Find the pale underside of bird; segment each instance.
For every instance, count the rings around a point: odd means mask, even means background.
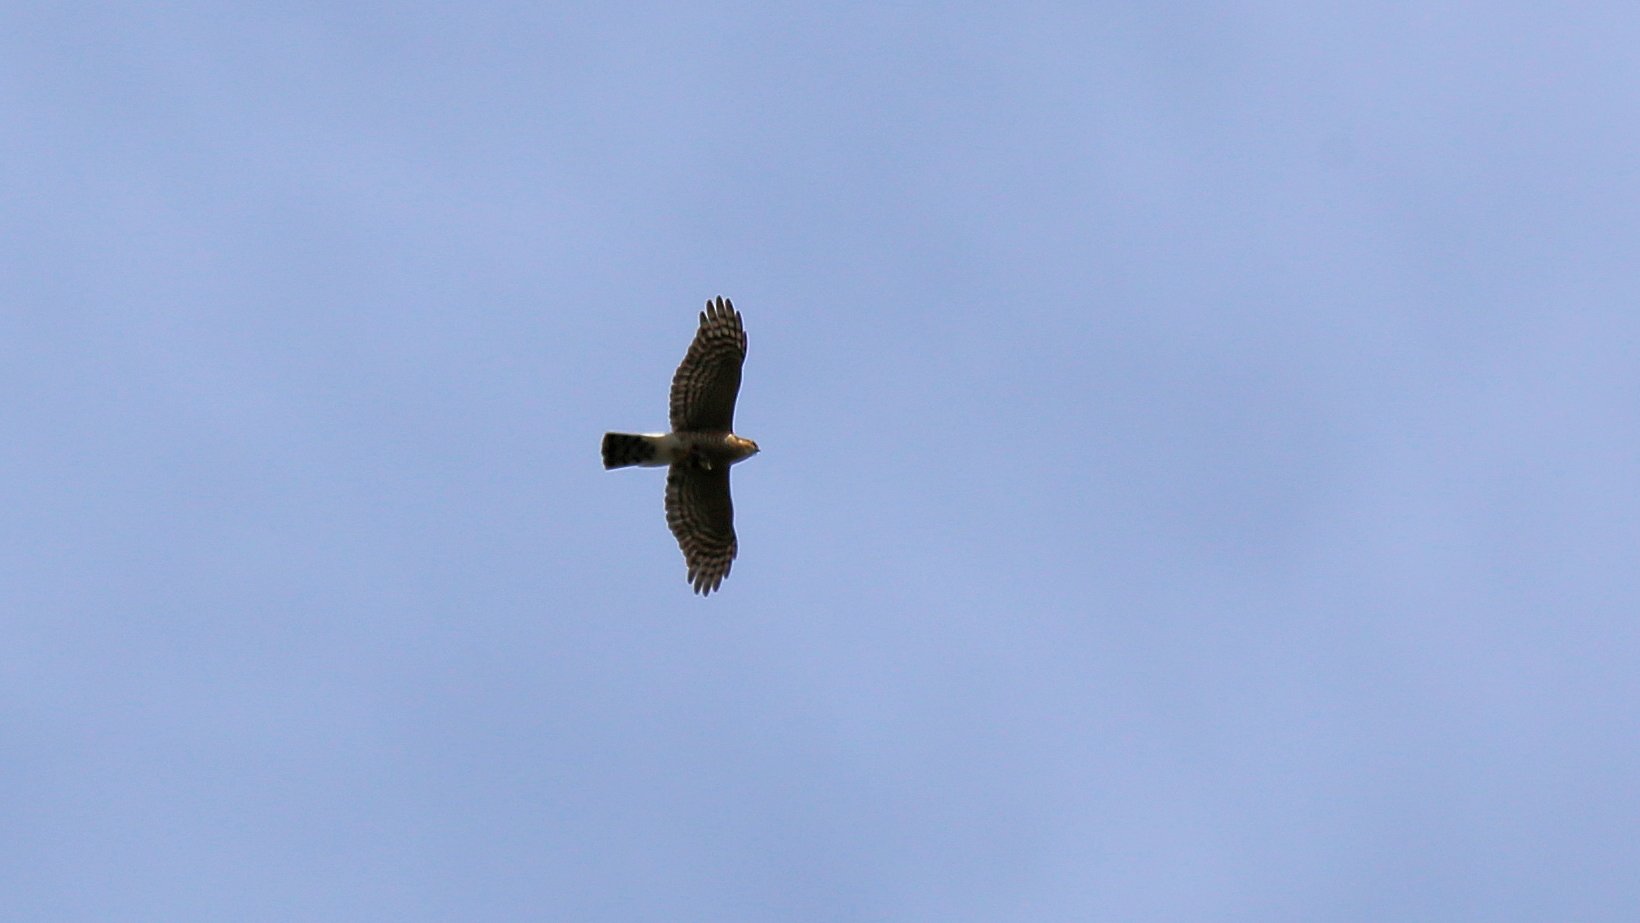
[[[747,344],[741,318],[728,299],[720,297],[707,302],[694,339],[672,380],[670,395],[670,433],[637,434],[609,432],[603,436],[602,453],[605,469],[633,466],[668,467],[665,501],[667,522],[684,555],[689,583],[702,596],[720,588],[738,551],[730,490],[729,467],[759,452],[757,443],[733,434],[733,417]]]

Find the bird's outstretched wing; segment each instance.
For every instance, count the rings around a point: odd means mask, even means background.
[[[675,374],[670,390],[670,423],[673,431],[731,431],[734,411],[748,341],[739,316],[729,300],[719,296],[705,306],[695,338]]]
[[[667,522],[685,557],[689,580],[696,592],[704,596],[717,589],[728,574],[737,552],[728,467],[705,469],[685,464],[675,464],[669,468],[665,501]]]

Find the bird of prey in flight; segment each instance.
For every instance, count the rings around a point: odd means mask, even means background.
[[[601,444],[605,469],[633,466],[668,466],[665,502],[667,522],[684,555],[689,583],[702,596],[720,588],[737,553],[730,488],[729,467],[759,452],[757,443],[732,433],[733,415],[748,343],[740,317],[728,299],[720,297],[707,302],[694,339],[673,378],[670,394],[670,432],[650,434],[606,433]]]

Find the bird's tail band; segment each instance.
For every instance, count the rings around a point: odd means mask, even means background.
[[[610,469],[655,463],[657,452],[656,437],[634,434],[610,432],[603,435],[602,452],[604,468]]]

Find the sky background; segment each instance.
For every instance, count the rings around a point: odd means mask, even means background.
[[[10,4],[0,20],[0,917],[22,921],[1632,920],[1640,913],[1640,274],[1640,14],[1628,3],[1129,4]],[[764,450],[734,472],[741,554],[720,595],[693,597],[662,515],[660,472],[601,470],[600,432],[663,428],[667,385],[707,298],[720,293],[743,310],[751,344],[736,425]]]

